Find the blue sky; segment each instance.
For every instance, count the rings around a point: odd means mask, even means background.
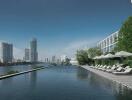
[[[3,41],[7,41],[13,43],[16,48],[18,57],[20,54],[20,52],[22,52],[24,48],[29,46],[29,41],[35,36],[38,40],[38,49],[40,57],[41,58],[42,58],[53,55],[58,55],[65,54],[72,55],[74,51],[78,48],[87,47],[85,46],[89,47],[96,44],[97,42],[105,37],[111,33],[117,31],[121,26],[123,22],[128,16],[132,15],[132,7],[131,0],[0,0],[0,40]]]

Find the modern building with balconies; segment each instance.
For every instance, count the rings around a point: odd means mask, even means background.
[[[97,48],[98,46],[101,50],[103,54],[107,52],[112,52],[112,51],[116,45],[118,41],[118,39],[119,31],[118,31],[116,32],[115,32],[108,36],[104,39],[100,41],[97,43]]]

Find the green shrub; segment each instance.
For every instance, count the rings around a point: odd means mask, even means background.
[[[123,63],[125,64],[131,67],[132,67],[132,60],[127,60]]]
[[[11,71],[7,72],[7,75],[12,74],[18,73],[18,71]]]

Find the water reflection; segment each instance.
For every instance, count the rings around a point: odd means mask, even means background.
[[[131,90],[126,87],[125,87],[122,85],[115,82],[113,82],[110,80],[108,80],[93,73],[84,69],[79,67],[77,71],[77,75],[78,79],[88,79],[88,83],[91,84],[89,85],[95,88],[97,87],[98,88],[103,89],[109,93],[112,94],[114,94],[115,98],[115,100],[132,100],[132,90]]]
[[[13,78],[11,77],[12,78],[5,79],[4,78],[1,82],[2,85],[7,85],[7,86],[13,83]]]
[[[118,84],[114,86],[117,86],[115,95],[116,99],[117,100],[132,100],[132,90],[128,89],[128,88]]]
[[[10,98],[10,100],[132,100],[132,91],[125,87],[121,85],[106,79],[86,70],[82,68],[74,66],[53,66],[43,70],[20,75],[10,78],[4,80],[0,80],[0,100],[9,100],[9,96],[14,98]]]
[[[30,73],[30,84],[32,88],[36,88],[37,80],[37,71],[33,71],[35,72]]]
[[[87,79],[88,77],[88,71],[80,67],[77,67],[77,78],[80,79]]]

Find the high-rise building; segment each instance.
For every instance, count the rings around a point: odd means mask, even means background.
[[[52,56],[52,63],[55,63],[56,61],[56,56]]]
[[[60,64],[61,62],[59,57],[56,62],[58,63],[56,64]]]
[[[49,62],[49,58],[45,58],[45,62],[48,63]]]
[[[38,57],[37,46],[37,40],[35,38],[31,40],[33,41],[30,42],[30,61],[33,62],[37,62],[38,61]]]
[[[2,62],[5,63],[11,63],[13,60],[13,45],[8,43],[3,42],[1,45],[1,51],[2,55],[1,53]]]
[[[25,52],[24,61],[29,61],[30,59],[30,49],[26,48],[25,47]]]
[[[110,52],[113,50],[116,45],[118,41],[118,36],[119,32],[117,32],[119,31],[115,32],[109,35],[109,36],[102,40],[97,43],[97,47],[99,47],[103,53]]]

